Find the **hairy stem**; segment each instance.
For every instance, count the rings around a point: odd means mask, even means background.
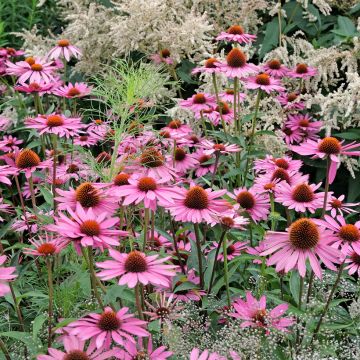
[[[198,260],[200,281],[200,288],[203,289],[204,287],[204,276],[202,262],[202,257],[201,242],[200,235],[199,224],[198,223],[194,223],[194,228],[196,239],[196,243]]]
[[[224,277],[226,289],[227,300],[227,304],[230,308],[231,304],[231,299],[229,286],[228,269],[227,250],[227,241],[226,236],[224,236],[223,243],[223,248],[224,266]]]
[[[52,263],[49,257],[48,259],[47,257],[46,262],[47,267],[48,283],[49,296],[48,311],[48,348],[51,347],[52,339],[52,328],[53,308],[53,284],[52,267]]]

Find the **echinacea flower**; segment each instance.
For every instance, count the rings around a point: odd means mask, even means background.
[[[160,130],[169,132],[172,137],[175,138],[181,138],[192,133],[192,129],[186,124],[181,122],[182,121],[178,119],[174,119],[169,122],[167,126],[162,128],[163,129]]]
[[[172,247],[172,243],[167,238],[156,231],[154,230],[155,231],[150,230],[147,234],[147,246],[150,250],[159,251],[166,248]]]
[[[16,274],[12,274],[16,271],[16,267],[7,267],[1,266],[6,262],[7,258],[6,255],[1,255],[0,258],[0,296],[3,296],[10,292],[10,288],[8,284],[8,281],[10,281],[16,278],[17,276]]]
[[[45,238],[40,235],[38,240],[34,239],[29,239],[30,244],[35,248],[24,248],[23,252],[28,255],[44,257],[52,256],[59,253],[66,247],[69,242],[67,239],[59,237],[54,238],[50,236],[46,232]]]
[[[81,118],[69,118],[62,114],[53,113],[48,115],[39,115],[34,118],[27,118],[25,121],[25,125],[30,128],[33,128],[39,131],[39,135],[48,134],[54,134],[60,137],[64,137],[69,138],[74,136],[78,134],[84,126],[81,122]]]
[[[160,50],[159,53],[153,54],[150,57],[150,59],[154,61],[155,64],[158,64],[165,63],[169,65],[170,65],[174,64],[174,60],[171,57],[171,53],[169,49],[163,48],[165,49]]]
[[[193,348],[190,354],[189,360],[226,360],[226,358],[216,353],[215,352],[211,353],[207,350],[202,351],[202,352],[197,348]]]
[[[234,101],[234,89],[226,89],[224,92],[220,93],[219,94],[220,99],[224,102],[233,103]],[[238,103],[242,103],[246,98],[248,96],[244,93],[240,92],[238,92],[236,96],[236,100]]]
[[[217,199],[226,193],[226,190],[220,190],[214,191],[210,189],[205,189],[196,185],[188,189],[182,188],[178,188],[177,194],[174,194],[171,202],[169,201],[162,205],[174,216],[176,221],[198,223],[205,222],[211,225],[214,225],[215,221],[213,216],[217,214],[229,211],[232,206],[224,199]]]
[[[290,209],[294,209],[295,211],[305,213],[307,210],[311,213],[315,213],[315,211],[323,206],[324,196],[325,192],[320,192],[316,193],[316,191],[321,185],[321,183],[317,184],[310,184],[306,182],[301,182],[291,185],[285,181],[282,181],[277,187],[275,193],[275,201],[280,203]]]
[[[232,26],[228,28],[226,32],[221,32],[216,38],[217,41],[223,40],[227,41],[236,42],[240,44],[245,43],[243,44],[248,44],[255,40],[256,39],[256,35],[249,34],[245,33],[245,32],[242,26],[238,25],[232,25]]]
[[[133,314],[127,314],[130,308],[124,307],[119,310],[120,311],[114,312],[110,307],[106,307],[101,314],[95,313],[91,313],[84,317],[76,321],[69,324],[66,328],[71,335],[75,335],[85,341],[91,339],[90,344],[95,345],[97,349],[101,349],[103,346],[106,350],[110,347],[112,340],[119,345],[124,345],[125,341],[128,340],[135,343],[134,336],[145,337],[149,336],[149,333],[145,330],[146,322],[135,318]]]
[[[174,288],[172,292],[167,295],[172,296],[174,299],[180,302],[199,301],[201,300],[202,296],[206,295],[206,292],[198,287],[200,283],[200,277],[195,275],[193,268],[187,272],[187,274],[179,279],[179,281],[174,284]],[[182,288],[182,284],[186,282],[192,283],[197,286],[190,289],[186,288],[184,291]],[[171,283],[170,286],[171,289]]]
[[[346,265],[345,270],[348,270],[349,275],[354,275],[356,272],[359,277],[360,277],[360,251],[358,250],[353,249],[349,248],[345,253],[346,257],[345,262]]]
[[[18,91],[31,94],[31,93],[35,93],[39,95],[39,96],[43,96],[45,94],[49,94],[55,89],[62,84],[62,81],[54,79],[52,82],[47,83],[43,81],[38,82],[33,82],[29,84],[23,84],[15,85],[14,88],[17,92]]]
[[[90,147],[95,145],[99,142],[99,138],[85,133],[86,134],[81,134],[73,138],[73,144],[76,145],[84,147]]]
[[[60,58],[60,57],[64,57],[65,58],[67,62],[69,62],[71,57],[78,59],[80,58],[82,54],[80,50],[78,48],[71,44],[69,40],[65,39],[62,39],[57,42],[57,46],[56,46],[50,50],[48,54],[48,58],[56,60]]]
[[[254,169],[256,173],[263,172],[274,171],[279,168],[283,169],[287,171],[299,171],[303,163],[301,160],[296,160],[286,155],[282,157],[276,158],[271,155],[267,154],[264,159],[258,159],[254,161]]]
[[[195,173],[197,177],[201,177],[209,173],[213,174],[215,167],[215,157],[213,157],[204,153],[204,150],[200,149],[194,154],[195,157],[198,161],[198,163],[195,168],[196,168]]]
[[[277,306],[270,311],[266,309],[266,296],[264,295],[258,300],[252,295],[250,291],[246,291],[246,301],[239,299],[234,302],[233,305],[235,313],[229,313],[229,315],[237,319],[245,320],[239,325],[242,327],[264,328],[268,334],[270,329],[275,329],[287,332],[289,327],[295,323],[295,319],[290,317],[281,317],[288,309],[288,304],[284,303]]]
[[[213,107],[216,105],[216,101],[215,96],[205,93],[199,93],[195,94],[191,97],[185,100],[181,100],[179,103],[180,107],[186,108],[196,113],[199,113],[200,111],[208,109],[209,107]]]
[[[285,271],[286,273],[293,269],[297,268],[301,277],[305,277],[306,271],[306,260],[309,259],[311,267],[317,277],[322,279],[322,273],[319,259],[323,262],[325,266],[332,270],[336,271],[336,264],[340,262],[340,251],[331,246],[334,241],[334,237],[332,233],[315,224],[313,220],[306,218],[301,218],[292,223],[286,232],[280,232],[268,231],[265,237],[264,244],[266,250],[259,255],[264,256],[272,254],[266,263],[269,266],[276,264],[276,272]]]
[[[312,121],[312,117],[308,114],[297,114],[295,115],[289,114],[288,117],[286,124],[286,127],[288,127],[292,130],[296,130],[299,129],[307,132],[308,133],[318,133],[323,125],[323,121]]]
[[[11,185],[12,184],[9,178],[10,177],[16,174],[16,169],[15,169],[9,165],[0,165],[0,183],[5,183],[3,184]]]
[[[261,73],[257,75],[249,77],[245,79],[244,78],[245,88],[252,90],[260,89],[268,94],[269,94],[274,91],[278,92],[282,92],[286,90],[285,89],[281,84],[280,80],[275,78],[272,78],[269,74],[265,73]]]
[[[219,143],[215,143],[209,140],[205,139],[199,144],[203,149],[204,154],[209,155],[211,155],[215,153],[226,154],[240,152],[241,150],[239,146],[235,144],[223,143],[225,144]]]
[[[85,341],[76,336],[69,335],[62,337],[62,341],[64,345],[65,352],[58,349],[52,348],[48,348],[48,355],[38,355],[36,360],[100,360],[104,360],[112,358],[116,356],[119,352],[119,350],[114,348],[115,349],[108,350],[104,347],[96,349],[95,343],[90,344],[85,350]]]
[[[335,196],[331,196],[329,197],[326,209],[328,212],[329,210],[331,215],[334,219],[337,214],[339,214],[344,217],[344,213],[348,214],[352,213],[356,213],[357,211],[353,209],[351,209],[351,207],[355,207],[360,205],[360,203],[344,203],[345,195],[342,195],[337,198]]]
[[[298,144],[302,142],[304,138],[303,132],[299,129],[293,130],[286,126],[284,126],[281,131],[282,131],[282,136],[284,139],[286,144],[288,145],[297,143]]]
[[[289,110],[302,110],[306,107],[305,106],[304,102],[300,99],[299,94],[296,92],[293,92],[289,93],[283,93],[279,94],[276,98],[284,109]]]
[[[114,260],[108,260],[100,263],[96,263],[97,267],[104,269],[97,274],[100,279],[107,280],[119,277],[118,285],[126,285],[130,288],[134,287],[139,283],[145,285],[150,284],[167,286],[169,279],[175,275],[174,269],[177,267],[173,265],[163,264],[170,259],[170,257],[158,258],[159,255],[153,255],[147,256],[143,253],[138,251],[132,251],[129,253],[121,253],[113,249],[109,249],[109,254]]]
[[[226,63],[219,62],[215,64],[227,77],[232,78],[241,78],[257,71],[258,67],[255,65],[247,62],[246,56],[241,50],[237,48],[233,48],[228,54],[226,58]]]
[[[41,162],[40,158],[33,150],[25,148],[18,152],[15,158],[15,165],[14,169],[16,169],[18,173],[20,173],[24,172],[25,175],[27,179],[30,178],[31,174],[39,168],[43,168],[45,166]]]
[[[228,214],[217,214],[215,217],[216,221],[224,228],[228,229],[233,229],[244,230],[246,225],[250,224],[249,223],[249,219],[246,218],[237,214],[236,211],[231,212],[233,213],[229,212]]]
[[[194,157],[194,155],[186,151],[184,148],[180,147],[176,147],[174,151],[173,149],[173,154],[167,156],[167,160],[169,164],[172,164],[176,171],[181,175],[185,174],[188,170],[192,169],[198,164],[198,160]]]
[[[16,145],[19,145],[23,143],[23,140],[19,139],[16,138],[11,135],[4,135],[0,141],[0,150],[4,152],[9,152],[14,151],[19,149],[20,148]]]
[[[329,179],[331,184],[335,178],[337,170],[337,166],[340,161],[339,157],[340,155],[355,156],[360,156],[360,143],[353,142],[345,145],[342,145],[344,141],[340,141],[333,137],[324,137],[326,138],[316,140],[318,141],[309,140],[305,142],[300,146],[291,146],[290,149],[298,154],[308,156],[313,154],[312,158],[318,158],[322,159],[327,158],[331,161],[330,162]],[[352,150],[357,149],[359,150]]]
[[[241,255],[242,251],[247,249],[247,243],[243,242],[228,242],[227,245],[227,258],[229,261]],[[217,249],[219,245],[218,242],[214,241],[211,246],[210,250]],[[218,255],[217,260],[223,262],[224,260],[224,256],[222,252],[221,251]]]
[[[216,126],[220,123],[223,119],[225,123],[230,124],[233,122],[234,118],[234,112],[232,108],[230,108],[228,104],[224,102],[220,101],[216,107],[214,108],[210,108],[207,110],[203,110],[201,113],[203,117],[207,118]],[[199,115],[195,114],[195,118],[199,118]]]
[[[26,53],[22,50],[17,50],[13,48],[9,47],[5,47],[7,48],[0,48],[0,58],[18,57],[23,55]]]
[[[0,213],[5,213],[10,214],[14,213],[14,211],[13,206],[7,203],[4,203],[4,200],[1,196],[0,199]],[[4,220],[0,215],[0,222],[3,222]]]
[[[276,59],[271,59],[273,60],[269,60],[264,66],[263,64],[263,69],[265,72],[273,77],[277,78],[281,78],[285,76],[286,76],[289,71],[289,70],[286,66],[282,64],[280,60]]]
[[[287,73],[287,76],[295,78],[300,78],[304,79],[315,76],[317,73],[317,69],[313,67],[311,67],[304,63],[300,63],[296,65],[296,67],[291,70]]]
[[[70,99],[76,98],[80,98],[88,95],[91,93],[92,87],[87,85],[86,83],[81,83],[75,82],[75,84],[70,83],[66,85],[55,88],[52,92],[52,94],[62,97]]]
[[[219,72],[219,68],[216,65],[216,64],[219,60],[215,58],[207,58],[209,59],[205,60],[203,66],[197,67],[194,68],[191,73],[194,74],[201,73],[205,73],[212,74],[218,72]]]

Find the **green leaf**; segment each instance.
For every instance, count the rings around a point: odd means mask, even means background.
[[[41,186],[39,187],[38,187],[46,202],[47,203],[51,205],[53,204],[53,198],[52,193],[46,188]]]
[[[35,341],[44,323],[47,319],[47,316],[43,315],[45,314],[41,314],[35,318],[33,322],[33,338]]]
[[[350,18],[342,16],[338,16],[337,20],[338,26],[338,30],[340,30],[344,35],[345,36],[352,36],[356,34],[356,28],[354,24]]]
[[[263,135],[277,136],[273,131],[267,130],[260,130],[262,131],[258,131],[254,134],[256,135],[254,136]]]
[[[32,335],[31,334],[27,332],[14,331],[10,331],[8,332],[4,332],[0,333],[0,337],[7,337],[23,342],[26,346],[31,354],[34,355],[41,353],[42,348],[42,344],[39,339],[33,339]]]
[[[296,303],[298,304],[299,300],[300,286],[300,277],[298,272],[297,271],[293,271],[291,274],[290,281],[290,290],[293,298]]]
[[[106,295],[104,297],[104,302],[108,303],[109,302],[116,301],[117,297],[121,299],[126,300],[132,303],[134,302],[134,295],[133,291],[132,291],[125,286],[121,286],[116,284],[107,289]]]
[[[277,18],[275,18],[270,22],[268,23],[266,27],[264,40],[263,40],[260,53],[260,58],[263,58],[267,52],[268,52],[274,48],[278,45],[279,37],[279,23]]]
[[[339,137],[343,139],[351,140],[355,140],[360,139],[360,133],[357,133],[352,131],[350,132],[351,131],[347,132],[335,134],[336,137]],[[355,128],[354,130],[356,130]]]
[[[192,289],[197,288],[197,284],[196,286],[194,283],[186,281],[187,282],[184,282],[175,288],[174,291],[175,293],[179,291],[184,291]]]

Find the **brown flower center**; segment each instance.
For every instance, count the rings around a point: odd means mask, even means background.
[[[229,53],[226,58],[226,59],[228,66],[232,67],[237,68],[243,67],[246,63],[246,57],[244,53],[240,50],[237,48],[233,48]]]
[[[215,112],[216,111],[220,113],[221,111],[221,114],[226,115],[230,113],[230,109],[228,105],[224,102],[222,102],[220,101],[218,106],[215,108]]]
[[[227,95],[234,95],[234,90],[232,89],[226,89],[225,92]]]
[[[275,160],[275,164],[276,166],[285,170],[287,170],[289,168],[289,164],[288,161],[282,158],[279,158]]]
[[[266,324],[267,313],[265,309],[259,309],[255,314],[253,317],[254,322],[259,323],[260,323],[265,326]]]
[[[212,158],[208,155],[202,155],[199,159],[200,166],[203,167],[209,167],[213,164],[205,164]]]
[[[298,185],[292,190],[292,194],[291,195],[293,200],[297,202],[304,203],[310,202],[315,199],[314,198],[314,193],[310,186],[307,184],[303,183]]]
[[[209,203],[209,199],[207,194],[205,190],[202,187],[198,186],[193,186],[188,190],[184,201],[184,205],[189,208],[192,209],[202,210],[208,208]]]
[[[191,135],[190,138],[191,141],[195,144],[199,143],[200,142],[199,138],[195,135]]]
[[[215,144],[213,147],[214,150],[219,151],[225,151],[226,149],[224,145],[222,144]]]
[[[170,138],[171,136],[169,132],[167,131],[162,131],[158,134],[162,137],[165,138]]]
[[[306,64],[302,63],[301,63],[296,66],[296,73],[301,74],[306,74],[308,71],[308,66]]]
[[[320,236],[318,228],[314,222],[309,219],[303,218],[296,221],[290,226],[289,231],[289,238],[290,242],[295,248],[303,250],[311,249],[315,247],[318,243],[320,239]]]
[[[228,34],[237,35],[242,35],[244,34],[244,30],[242,26],[238,25],[234,25],[230,27],[229,27],[227,31]]]
[[[287,98],[288,102],[292,102],[296,100],[298,96],[297,93],[293,92],[291,94],[290,92],[287,96]]]
[[[104,331],[114,331],[119,329],[121,324],[121,322],[117,317],[115,312],[113,311],[106,311],[102,313],[100,318],[97,324],[100,329]]]
[[[229,217],[222,217],[221,220],[221,224],[229,228],[232,228],[233,227],[235,223],[233,219]]]
[[[81,232],[88,236],[98,236],[100,233],[100,227],[99,223],[95,220],[86,220],[81,224],[80,229]]]
[[[90,136],[85,135],[81,135],[79,138],[80,141],[84,142],[88,141],[89,137]]]
[[[360,238],[360,232],[358,228],[355,225],[351,224],[347,224],[342,226],[341,227],[338,234],[339,236],[343,241],[351,243],[354,242],[358,241]]]
[[[32,57],[28,57],[25,59],[25,63],[26,61],[30,66],[34,64],[35,64],[35,59]]]
[[[75,164],[70,164],[67,169],[66,172],[69,173],[76,173],[80,170],[78,166]]]
[[[49,243],[42,243],[37,249],[37,251],[41,254],[45,255],[45,256],[54,254],[56,250],[56,248],[53,244]]]
[[[169,128],[174,129],[179,129],[182,125],[181,121],[177,119],[170,121],[168,125]]]
[[[266,86],[270,85],[270,76],[268,74],[264,73],[257,75],[255,81],[257,84]]]
[[[42,65],[37,63],[33,63],[31,66],[31,70],[33,71],[37,71],[39,72],[43,70],[43,66]]]
[[[62,360],[90,360],[90,357],[84,352],[80,350],[72,350],[66,354]]]
[[[91,183],[87,182],[84,183],[80,185],[79,185],[75,192],[75,195],[76,201],[80,203],[83,207],[88,208],[97,206],[100,202],[100,196],[98,191]]]
[[[338,209],[342,208],[342,203],[341,201],[337,199],[333,199],[331,202],[332,203],[330,203],[333,208]]]
[[[81,94],[80,90],[75,87],[74,87],[70,89],[69,90],[67,93],[67,95],[73,97],[77,96]]]
[[[236,250],[234,245],[232,244],[228,246],[227,249],[227,255],[232,255]]]
[[[29,149],[25,149],[20,152],[16,158],[15,162],[17,167],[21,169],[24,169],[38,166],[40,163],[40,159],[39,157],[33,150]]]
[[[236,198],[236,202],[243,208],[247,210],[248,210],[252,209],[255,205],[256,201],[255,198],[249,191],[245,190],[239,193]]]
[[[219,61],[215,58],[210,58],[206,60],[205,63],[205,68],[216,68],[216,67],[215,63]]]
[[[147,359],[147,355],[145,351],[139,351],[136,355],[132,360],[145,360]]]
[[[157,185],[155,180],[153,178],[149,177],[143,177],[138,181],[138,185],[137,186],[139,190],[144,192],[153,191],[157,189]]]
[[[129,253],[124,265],[126,272],[130,272],[135,273],[145,272],[148,268],[146,260],[142,254],[137,251],[133,251]]]
[[[196,104],[205,104],[206,102],[206,98],[204,94],[200,93],[196,94],[195,94],[193,98],[193,103]]]
[[[277,168],[274,172],[271,178],[271,181],[273,181],[277,179],[281,181],[287,181],[285,182],[290,183],[290,177],[288,173],[285,169],[281,168]]]
[[[111,160],[111,155],[104,151],[102,152],[96,157],[96,161],[99,163],[105,163],[105,164],[110,162]]]
[[[176,148],[175,153],[175,160],[178,161],[183,161],[186,157],[186,153],[183,149],[179,148]]]
[[[63,118],[59,115],[49,115],[47,118],[47,126],[52,127],[62,126],[64,123],[64,122]]]
[[[285,135],[289,136],[293,134],[293,131],[289,128],[285,128],[281,130],[283,131]]]
[[[270,60],[267,64],[269,68],[273,70],[277,70],[281,68],[281,62],[277,59],[272,59],[274,60]]]
[[[276,185],[273,183],[268,183],[264,185],[264,190],[274,190]]]
[[[305,118],[301,118],[299,121],[299,126],[304,127],[308,127],[310,123],[309,119],[308,119],[304,117]]]
[[[160,152],[154,148],[150,148],[145,150],[142,154],[140,158],[140,161],[142,165],[149,168],[153,168],[162,166],[164,162],[164,158]]]
[[[162,49],[160,52],[160,56],[163,58],[167,58],[170,57],[171,54],[169,49]]]
[[[70,44],[69,40],[65,39],[60,39],[62,40],[59,40],[57,44],[59,45],[57,46],[64,47],[68,47]]]
[[[335,154],[339,154],[341,149],[341,144],[336,138],[332,137],[326,137],[320,142],[318,146],[318,150],[328,155]]]
[[[168,308],[164,307],[160,307],[156,310],[156,314],[162,319],[164,319],[168,317],[170,313],[170,310]]]
[[[352,252],[352,254],[350,256],[351,261],[357,265],[360,266],[360,255],[355,252]]]
[[[129,181],[128,181],[130,177],[130,174],[123,173],[119,173],[114,179],[114,183],[116,186],[129,185]]]
[[[29,84],[29,87],[30,89],[35,91],[40,89],[40,85],[38,83],[34,82],[33,82]]]

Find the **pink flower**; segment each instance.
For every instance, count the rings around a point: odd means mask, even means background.
[[[215,216],[215,220],[224,227],[230,229],[234,229],[243,230],[245,229],[245,225],[249,225],[249,220],[243,216],[239,216],[235,211],[231,212],[227,213],[229,214],[218,214]]]
[[[226,32],[221,32],[215,39],[219,41],[222,40],[234,42],[241,44],[243,43],[248,44],[255,40],[256,39],[256,35],[249,34],[245,33],[243,27],[239,25],[232,25],[232,26],[228,28]]]
[[[328,212],[329,210],[331,215],[333,218],[339,213],[342,217],[345,213],[349,214],[358,212],[355,210],[351,209],[351,207],[355,207],[359,205],[360,205],[360,203],[343,203],[343,201],[345,197],[346,196],[342,195],[337,198],[334,196],[330,196],[328,200],[328,203],[326,209]]]
[[[26,53],[22,50],[17,50],[13,48],[8,47],[6,48],[0,48],[0,56],[1,58],[18,57],[23,55]]]
[[[145,254],[138,251],[133,251],[128,254],[119,252],[109,248],[109,254],[115,260],[108,260],[104,262],[95,264],[100,268],[104,269],[97,274],[102,280],[107,280],[119,277],[119,285],[126,285],[130,288],[134,287],[139,283],[145,285],[150,284],[167,286],[170,277],[176,276],[174,270],[177,266],[164,264],[171,257],[167,257],[158,259],[158,255],[154,255],[146,256]]]
[[[97,349],[96,348],[94,343],[90,344],[86,350],[84,349],[85,345],[85,341],[80,339],[75,336],[64,336],[62,339],[63,345],[64,343],[65,352],[59,350],[54,348],[48,348],[48,355],[38,355],[36,360],[60,360],[69,359],[100,360],[104,360],[109,359],[113,357],[118,354],[119,350],[118,349],[114,349],[106,351],[104,347]]]
[[[80,134],[82,135],[75,136],[73,139],[73,144],[76,145],[84,147],[90,147],[96,145],[99,141],[100,140],[99,138],[95,136],[91,136],[90,134]]]
[[[177,146],[174,152],[173,150],[173,154],[167,156],[167,160],[168,164],[172,164],[177,172],[181,175],[185,174],[188,170],[192,169],[198,164],[198,160],[194,157],[194,155],[184,150],[184,148],[178,147]]]
[[[233,48],[228,54],[226,58],[226,63],[219,62],[215,64],[227,77],[232,78],[241,78],[257,71],[259,69],[256,65],[246,62],[246,56],[241,50],[237,48]]]
[[[264,91],[269,94],[273,91],[281,92],[285,91],[285,87],[281,86],[281,81],[278,79],[270,77],[271,76],[266,73],[259,73],[261,74],[244,79],[245,84],[245,88],[252,90],[259,89],[263,90]]]
[[[158,64],[165,63],[169,65],[173,65],[174,64],[174,60],[171,57],[171,55],[170,50],[166,49],[162,49],[159,53],[153,54],[150,57],[150,59],[154,61],[155,64]]]
[[[198,348],[193,348],[190,354],[190,356],[189,360],[226,360],[226,358],[216,353],[209,353],[209,351],[208,350],[204,350],[202,353]]]
[[[95,313],[90,313],[87,316],[69,324],[67,328],[70,334],[78,336],[80,339],[85,341],[91,339],[90,345],[95,345],[98,350],[103,347],[108,350],[112,341],[123,346],[126,340],[135,343],[134,336],[145,337],[149,336],[149,334],[144,328],[147,322],[135,318],[133,314],[126,314],[130,308],[125,307],[121,308],[118,312],[114,312],[110,307],[106,307],[103,313],[99,314]]]
[[[302,218],[292,223],[286,232],[275,232],[271,231],[267,232],[264,242],[266,250],[259,255],[264,256],[272,254],[267,263],[270,266],[276,264],[276,272],[285,271],[286,273],[292,269],[297,268],[301,277],[305,277],[306,271],[306,260],[309,259],[311,267],[318,278],[322,278],[322,274],[319,257],[326,266],[332,270],[336,271],[335,263],[339,263],[340,252],[330,245],[334,242],[334,237],[331,233],[316,225],[312,219]]]
[[[130,341],[126,341],[124,347],[127,351],[123,351],[119,358],[119,359],[128,360],[141,359],[145,357],[150,360],[165,360],[169,358],[173,354],[171,351],[167,351],[165,346],[161,346],[155,349],[154,349],[152,340],[150,337],[146,348],[144,346],[142,339],[140,338],[136,344]]]
[[[92,208],[86,210],[79,204],[77,204],[75,212],[69,208],[68,211],[71,218],[67,217],[63,213],[59,213],[59,217],[55,218],[55,225],[48,225],[48,229],[80,243],[82,247],[89,247],[87,246],[98,248],[102,251],[106,248],[119,245],[119,236],[125,236],[128,234],[126,231],[111,229],[118,223],[119,219],[108,217],[108,213],[104,212],[100,214],[95,214]]]
[[[11,281],[17,277],[17,275],[13,274],[16,270],[16,268],[14,267],[5,267],[1,266],[6,262],[7,259],[5,255],[1,255],[3,256],[0,256],[0,296],[3,296],[10,292],[10,289],[8,283],[9,279]]]
[[[23,84],[17,85],[13,88],[17,91],[28,93],[36,93],[40,96],[42,96],[45,94],[49,94],[55,89],[62,84],[61,80],[55,78],[52,82],[48,82],[48,83],[43,81],[37,82],[33,82],[29,84]]]
[[[19,145],[23,143],[23,140],[19,139],[16,138],[11,135],[4,135],[2,139],[0,141],[0,150],[6,152],[13,152],[11,151],[19,150],[19,147],[16,145]]]
[[[181,138],[192,133],[192,129],[186,124],[177,119],[174,119],[169,122],[167,126],[161,129],[162,131],[166,131],[170,133],[171,137],[176,138]]]
[[[225,200],[217,199],[226,193],[226,190],[213,191],[210,189],[203,189],[202,187],[195,185],[189,189],[179,188],[177,193],[174,195],[172,201],[162,205],[174,216],[176,221],[198,223],[205,222],[211,225],[215,224],[214,215],[219,213],[228,212],[232,206]]]
[[[345,259],[345,263],[348,264],[345,268],[345,270],[348,270],[349,275],[352,275],[356,273],[357,271],[357,273],[360,278],[360,251],[356,250],[352,250],[350,247],[345,254],[348,257]]]
[[[271,155],[267,154],[265,159],[258,159],[254,161],[254,170],[258,173],[263,172],[274,171],[280,168],[290,172],[291,171],[299,171],[303,163],[301,160],[295,160],[290,157],[286,155],[282,157],[276,158]]]
[[[248,252],[246,253],[256,256],[261,257],[261,253],[264,251],[265,251],[265,247],[264,242],[260,242],[258,246],[252,247],[248,247],[246,251]],[[262,260],[258,259],[254,259],[253,262],[253,263],[258,264],[262,264]]]
[[[223,102],[219,102],[219,106],[218,104],[215,108],[210,108],[207,110],[203,110],[202,112],[202,116],[209,119],[216,127],[220,122],[222,118],[223,119],[225,123],[230,124],[233,122],[234,118],[234,113],[233,109],[231,109],[227,103]],[[195,113],[195,118],[199,118],[201,117],[196,114]]]
[[[295,130],[291,130],[290,128],[285,126],[285,127],[282,128],[282,135],[287,145],[288,144],[300,143],[303,139],[303,134],[301,130],[299,128]]]
[[[195,67],[192,71],[191,73],[193,74],[202,73],[206,73],[211,74],[216,73],[220,71],[216,64],[219,61],[215,58],[210,58],[204,61],[204,65],[200,67]]]
[[[330,185],[336,177],[337,168],[337,164],[340,162],[339,155],[355,156],[360,156],[360,147],[360,143],[353,142],[343,146],[343,141],[340,141],[333,137],[326,137],[323,139],[318,139],[317,141],[309,140],[300,146],[291,146],[290,149],[298,154],[307,156],[312,155],[314,156],[311,158],[321,158],[319,159],[329,158],[331,163],[330,164],[330,170],[329,175]],[[352,150],[356,148],[359,150]]]
[[[192,269],[187,272],[186,276],[183,276],[179,281],[174,284],[174,288],[173,292],[168,295],[173,298],[177,301],[185,302],[194,301],[200,301],[202,296],[206,295],[205,291],[199,289],[198,286],[200,284],[200,280],[199,276],[196,276],[194,270]],[[197,287],[190,289],[186,288],[186,290],[182,290],[182,284],[186,282],[190,282],[197,286]]]
[[[192,111],[196,113],[198,113],[202,110],[206,110],[210,107],[212,107],[216,106],[216,101],[215,96],[205,93],[199,93],[195,94],[191,97],[185,100],[181,100],[179,103],[180,107],[187,108]]]
[[[235,203],[234,208],[240,212],[244,212],[248,214],[252,219],[255,222],[266,219],[270,211],[270,205],[268,197],[265,196],[256,192],[251,188],[247,190],[245,187],[234,190],[234,194],[229,194],[232,198],[236,200],[236,205]]]
[[[66,247],[69,242],[66,238],[53,238],[48,236],[48,234],[45,234],[45,239],[43,236],[39,236],[39,240],[29,239],[29,241],[35,248],[24,248],[23,252],[28,255],[37,256],[47,257],[48,256],[52,256],[59,253]]]
[[[64,57],[65,58],[67,62],[69,62],[71,57],[78,59],[80,58],[82,54],[80,50],[76,47],[70,44],[69,40],[65,39],[62,39],[57,42],[57,46],[51,49],[47,56],[48,56],[48,58],[56,60],[60,58],[60,57]]]
[[[4,200],[1,196],[0,199],[0,213],[11,214],[13,214],[15,212],[12,205],[8,204],[9,203],[4,203]],[[0,215],[0,222],[3,222],[4,220]]]
[[[315,76],[317,73],[317,69],[313,67],[311,67],[304,63],[300,63],[296,65],[296,67],[288,72],[287,76],[295,78],[303,78],[303,79]]]
[[[260,184],[266,187],[272,183],[274,184],[274,188],[270,190],[276,190],[276,186],[282,182],[287,182],[290,186],[300,183],[304,182],[308,182],[309,175],[304,175],[299,171],[294,170],[288,171],[278,166],[275,170],[269,170],[264,174],[259,175],[259,177],[255,179],[255,184],[258,185]]]
[[[241,255],[242,251],[246,249],[248,245],[244,242],[229,242],[227,245],[227,258],[229,261]],[[220,261],[224,262],[224,257],[222,252],[218,254],[217,260]],[[218,245],[218,242],[214,241],[211,246],[210,250],[217,249]]]
[[[302,110],[306,107],[305,106],[304,102],[299,98],[299,94],[297,92],[294,92],[290,93],[283,93],[279,94],[276,98],[285,110]]]
[[[10,182],[9,177],[14,176],[16,173],[16,169],[15,169],[9,165],[0,165],[0,183],[3,183],[9,185],[13,184]]]
[[[224,144],[219,143],[215,143],[209,140],[204,139],[200,144],[200,145],[203,149],[204,154],[209,155],[211,155],[215,153],[226,154],[234,153],[239,152],[241,150],[239,146],[235,144],[224,143]]]
[[[321,185],[321,183],[317,184],[308,184],[307,182],[299,183],[291,185],[284,181],[283,181],[276,187],[275,196],[275,200],[285,206],[298,212],[306,212],[307,210],[311,213],[315,213],[315,211],[323,206],[324,196],[324,192],[316,193],[315,192]]]
[[[31,174],[38,169],[46,167],[45,163],[41,163],[39,156],[32,150],[31,149],[27,149],[25,148],[16,154],[15,158],[14,169],[18,172],[16,173],[20,173],[24,172],[27,179],[30,178]]]
[[[194,155],[197,160],[198,160],[198,164],[196,165],[196,169],[195,173],[197,177],[201,177],[207,174],[208,173],[213,173],[215,168],[215,163],[214,165],[215,158],[212,156],[205,154],[203,149],[199,149]]]
[[[288,119],[286,123],[286,127],[288,127],[292,130],[295,130],[300,129],[303,131],[309,132],[311,133],[315,133],[319,132],[324,122],[320,121],[311,121],[312,119],[310,115],[308,114],[295,114],[297,115],[288,114]]]
[[[287,332],[287,328],[295,323],[295,319],[288,317],[281,317],[288,309],[288,304],[281,304],[269,311],[266,308],[266,295],[261,296],[259,301],[254,297],[252,295],[250,291],[246,291],[246,301],[239,299],[232,304],[236,312],[228,314],[238,319],[244,320],[240,326],[243,328],[245,327],[262,328],[266,329],[267,334],[271,328]]]
[[[263,66],[264,71],[268,74],[276,78],[281,78],[287,75],[290,70],[285,66],[277,59],[273,59],[269,61],[264,65]]]
[[[219,94],[220,99],[224,102],[233,103],[234,101],[234,90],[232,89],[226,89],[224,92],[220,93]],[[245,93],[239,92],[238,91],[237,97],[237,101],[241,103],[245,100],[247,96]]]
[[[92,87],[87,85],[86,83],[80,83],[76,82],[77,83],[73,84],[70,83],[66,85],[55,88],[52,92],[52,94],[70,99],[75,98],[80,98],[88,95],[91,93]]]
[[[153,232],[153,234],[151,230],[147,232],[147,240],[148,238],[147,246],[150,250],[157,251],[157,252],[164,248],[165,249],[171,247],[172,247],[172,243],[167,238],[156,231]]]
[[[48,115],[39,115],[34,118],[28,118],[25,120],[25,124],[27,127],[36,129],[39,131],[39,135],[45,134],[54,134],[60,137],[64,137],[69,138],[74,136],[78,134],[84,126],[81,122],[81,118],[69,118],[64,115],[52,113]]]
[[[0,115],[0,131],[5,131],[10,127],[12,122],[11,119],[4,116]]]

